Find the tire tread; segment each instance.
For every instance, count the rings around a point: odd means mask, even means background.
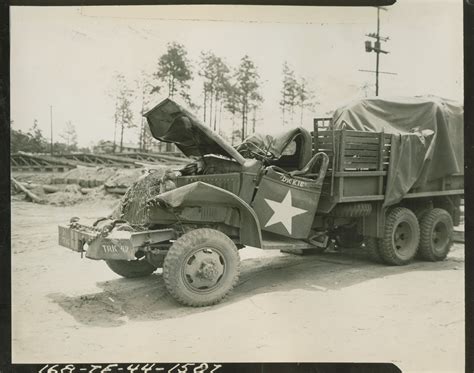
[[[429,212],[424,215],[420,223],[420,242],[419,249],[420,257],[425,260],[430,261],[440,261],[445,259],[448,254],[453,243],[453,237],[452,233],[453,229],[453,225],[451,216],[445,209],[435,208]],[[431,235],[431,231],[433,226],[438,219],[444,215],[447,216],[451,224],[451,233],[447,247],[446,252],[440,256],[438,256],[432,251],[431,244],[432,239]]]
[[[383,263],[383,260],[380,254],[380,244],[379,239],[378,239],[374,237],[366,237],[364,240],[366,251],[368,256],[371,261],[378,263]]]
[[[234,288],[238,281],[240,273],[240,263],[238,251],[233,241],[222,232],[207,228],[199,228],[186,233],[177,239],[170,248],[166,256],[163,267],[163,278],[167,289],[171,296],[180,303],[188,306],[197,307],[208,306],[216,304],[222,301]],[[220,238],[228,241],[237,257],[237,265],[236,269],[237,273],[233,280],[229,290],[221,296],[211,301],[202,302],[202,300],[194,299],[190,299],[181,295],[178,290],[178,286],[176,277],[172,275],[171,270],[179,267],[180,259],[186,252],[189,248],[194,246],[204,239],[211,239],[215,237],[216,231],[220,236]]]
[[[385,222],[384,233],[383,237],[379,241],[379,248],[381,257],[386,264],[391,265],[405,265],[409,263],[413,258],[416,254],[416,251],[411,258],[407,259],[402,259],[397,256],[393,248],[392,241],[392,236],[395,225],[400,216],[407,215],[412,215],[412,217],[417,223],[416,225],[418,238],[419,241],[419,229],[418,222],[414,213],[410,210],[406,208],[402,207],[396,207],[389,210]]]

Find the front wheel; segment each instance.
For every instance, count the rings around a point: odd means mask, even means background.
[[[128,278],[135,278],[147,276],[153,273],[157,268],[144,259],[140,260],[134,260],[130,261],[124,260],[106,260],[106,263],[111,270],[117,274],[123,277]]]
[[[221,232],[216,230],[204,228],[189,231],[176,240],[170,248],[165,258],[163,266],[163,276],[167,290],[177,301],[185,305],[197,307],[213,305],[222,300],[232,289],[238,281],[240,269],[240,259],[237,248],[231,239]]]

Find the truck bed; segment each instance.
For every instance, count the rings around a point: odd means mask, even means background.
[[[384,201],[386,193],[387,178],[391,160],[392,143],[396,135],[388,134],[381,132],[372,132],[349,130],[331,130],[326,128],[320,129],[316,120],[313,134],[313,153],[321,151],[326,153],[330,159],[328,170],[323,186],[318,212],[327,214],[338,203],[374,201]],[[404,198],[417,198],[435,196],[464,194],[464,178],[462,172],[433,180],[419,187],[410,189]]]

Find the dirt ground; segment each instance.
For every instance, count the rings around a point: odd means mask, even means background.
[[[17,201],[12,201],[12,233],[13,359],[14,363],[52,362],[130,362],[205,361],[209,362],[244,361],[392,361],[405,371],[464,371],[464,245],[457,243],[446,261],[437,263],[417,262],[405,267],[389,267],[372,263],[356,252],[330,253],[303,257],[249,248],[241,249],[242,273],[238,286],[225,302],[215,306],[195,309],[180,306],[166,293],[160,272],[143,279],[122,279],[109,270],[103,262],[85,259],[57,244],[57,224],[68,221],[71,216],[81,216],[84,223],[109,213],[115,201],[107,200],[99,202],[86,202],[79,205],[60,207]]]

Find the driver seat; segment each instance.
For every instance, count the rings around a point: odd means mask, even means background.
[[[297,151],[299,150],[298,168],[299,170],[303,169],[312,157],[312,138],[310,132],[302,127],[297,127],[298,132],[294,138],[296,142]]]

